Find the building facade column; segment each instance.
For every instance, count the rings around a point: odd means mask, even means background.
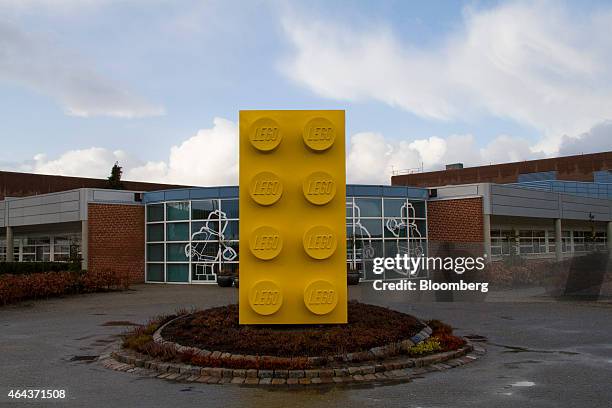
[[[13,230],[11,226],[6,226],[6,261],[9,262],[14,262],[14,239]]]
[[[562,260],[562,228],[561,219],[559,219],[561,218],[555,219],[555,254],[557,262]]]
[[[88,220],[81,220],[81,248],[82,260],[81,264],[82,270],[88,270]]]
[[[491,251],[491,225],[490,218],[491,218],[490,214],[483,214],[483,225],[484,247],[484,254],[486,257],[486,262],[491,262],[492,258]]]

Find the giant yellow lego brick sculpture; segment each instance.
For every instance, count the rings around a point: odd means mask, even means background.
[[[347,313],[345,194],[345,111],[297,111],[275,110],[271,111],[240,111],[240,201],[239,316],[240,324],[302,324],[347,323]]]

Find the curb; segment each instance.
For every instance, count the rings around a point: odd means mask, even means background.
[[[176,363],[164,363],[132,351],[122,349],[100,356],[99,360],[104,367],[117,371],[132,373],[145,377],[153,377],[180,382],[216,384],[233,384],[271,386],[280,385],[290,386],[328,384],[401,382],[408,381],[427,372],[441,371],[471,363],[486,354],[486,350],[480,345],[475,345],[466,340],[466,345],[457,350],[416,358],[400,357],[370,365],[359,365],[336,368],[297,370],[277,370],[231,369],[214,367],[200,367]]]
[[[378,360],[398,355],[401,351],[405,351],[411,347],[429,338],[433,331],[425,322],[418,320],[425,327],[416,334],[408,339],[385,345],[372,348],[367,351],[356,352],[324,357],[308,357],[309,364],[314,367],[323,366],[327,363],[340,362],[361,362]],[[179,316],[165,323],[154,332],[153,336],[153,341],[159,344],[172,347],[178,352],[189,352],[207,357],[207,356],[220,357],[223,359],[243,361],[254,361],[258,359],[264,359],[270,361],[289,361],[290,357],[264,356],[234,354],[227,352],[214,351],[181,345],[181,344],[164,339],[161,334],[164,328],[174,322],[186,316]]]

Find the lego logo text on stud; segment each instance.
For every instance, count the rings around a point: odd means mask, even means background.
[[[257,313],[261,315],[271,315],[279,310],[283,302],[283,298],[281,290],[278,284],[272,281],[266,280],[256,282],[250,289],[249,294],[249,303],[252,309]]]
[[[276,174],[269,172],[262,172],[255,175],[252,179],[249,185],[249,193],[252,199],[258,204],[266,206],[274,204],[281,198],[283,191],[283,186],[281,180]]]
[[[330,148],[334,144],[336,132],[335,126],[328,119],[320,117],[309,120],[303,129],[303,139],[305,144],[311,149],[315,151],[324,151]]]
[[[311,203],[317,205],[323,205],[329,203],[334,197],[336,193],[336,183],[332,176],[327,173],[319,171],[312,173],[303,180],[303,193],[306,199]]]
[[[333,255],[337,246],[337,238],[335,232],[327,226],[320,225],[309,228],[304,234],[303,239],[303,246],[306,253],[311,257],[315,259],[326,259]]]
[[[278,256],[282,249],[283,241],[280,232],[275,228],[268,226],[262,226],[255,229],[251,234],[249,238],[249,247],[252,254],[259,259],[264,260],[270,260]]]
[[[278,123],[274,120],[270,118],[265,117],[257,120],[249,127],[249,138],[251,145],[260,151],[266,152],[274,150],[281,142],[282,136]]]
[[[338,293],[335,287],[331,282],[324,280],[316,280],[308,285],[304,291],[304,302],[307,308],[313,313],[319,315],[324,315],[333,311],[337,305],[338,299]]]

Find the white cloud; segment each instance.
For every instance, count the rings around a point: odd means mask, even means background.
[[[238,181],[238,128],[234,122],[221,118],[215,118],[212,127],[199,130],[196,134],[178,145],[171,147],[167,161],[143,162],[122,150],[113,151],[98,147],[69,151],[51,160],[45,154],[36,155],[33,160],[21,164],[9,163],[0,163],[0,167],[10,170],[40,173],[102,178],[107,177],[113,164],[117,161],[123,166],[125,180],[160,182],[199,186],[236,185]],[[472,166],[541,158],[544,154],[532,152],[526,139],[500,135],[480,148],[472,135],[451,135],[447,137],[433,137],[411,140],[398,140],[373,132],[363,132],[352,135],[347,147],[347,182],[353,183],[389,184],[392,172],[410,169],[440,170],[447,164],[459,162]],[[593,129],[582,137],[597,141],[602,150],[609,150],[612,131],[612,125],[608,123]],[[582,144],[581,140],[569,139],[563,142],[568,154],[575,153],[571,149]]]
[[[386,139],[383,135],[375,133],[360,133],[351,137],[347,158],[347,178],[349,183],[360,183],[389,184],[391,175],[395,171],[418,170],[422,169],[426,171],[443,169],[444,165],[460,162],[467,166],[474,166],[539,158],[542,154],[532,154],[527,140],[500,135],[480,149],[472,135],[452,135],[445,138],[433,137],[411,141],[397,141],[390,139]]]
[[[112,165],[117,161],[121,162],[123,166],[129,165],[134,161],[127,153],[121,150],[113,151],[104,148],[96,147],[90,147],[92,148],[72,150],[66,152],[54,159],[49,159],[46,154],[38,154],[34,156],[33,160],[20,164],[16,170],[43,174],[54,174],[59,175],[83,177],[104,178],[109,176]]]
[[[126,173],[126,177],[138,180],[151,180],[200,186],[221,185],[236,185],[238,181],[238,128],[234,122],[221,118],[215,118],[213,127],[209,129],[201,129],[194,136],[180,144],[171,148],[168,162],[148,162],[141,166],[131,169]]]
[[[287,76],[325,97],[342,100],[377,100],[427,118],[442,120],[462,119],[485,115],[509,118],[541,130],[545,137],[530,150],[551,153],[556,152],[563,134],[578,134],[612,116],[612,40],[608,30],[612,22],[612,11],[599,10],[591,15],[568,12],[558,2],[539,2],[513,2],[484,10],[466,9],[462,27],[448,34],[439,46],[420,50],[417,43],[398,38],[386,27],[347,28],[338,27],[338,23],[286,17],[283,26],[295,50],[284,62],[283,70]]]
[[[67,151],[56,158],[50,158],[45,154],[36,154],[33,159],[20,163],[0,162],[0,168],[10,171],[15,171],[83,177],[107,178],[113,165],[116,161],[123,167],[123,179],[128,180],[169,183],[199,186],[226,185],[236,185],[238,181],[238,130],[236,124],[223,118],[215,118],[211,128],[199,130],[195,135],[176,146],[171,147],[167,161],[144,162],[122,150],[113,151],[102,147],[95,147]]]
[[[0,20],[0,82],[16,83],[49,96],[61,104],[67,114],[80,117],[101,116],[109,116],[123,118],[130,118],[160,115],[164,113],[164,109],[131,92],[123,85],[97,72],[76,55],[58,46],[51,41],[29,34],[10,24]]]
[[[560,155],[571,155],[593,153],[607,151],[612,151],[612,121],[606,121],[595,126],[587,132],[582,134],[577,137],[572,137],[564,136],[561,141],[559,152]]]

